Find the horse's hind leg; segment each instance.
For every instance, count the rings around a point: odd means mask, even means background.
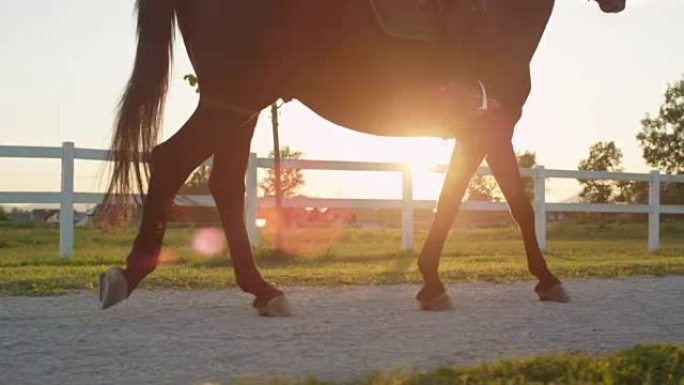
[[[224,228],[234,268],[237,283],[241,290],[255,295],[254,306],[260,314],[265,316],[290,315],[289,305],[282,292],[274,288],[263,279],[256,265],[246,229],[244,219],[245,187],[244,178],[249,159],[250,147],[255,122],[249,122],[247,126],[237,129],[227,129],[224,135],[216,142],[212,170],[209,185],[211,193],[217,205]]]
[[[139,230],[128,258],[124,274],[128,283],[129,292],[136,288],[140,282],[156,268],[170,210],[175,196],[192,171],[211,155],[216,134],[211,115],[206,108],[199,106],[195,112],[179,131],[170,138],[153,149],[150,159],[150,182],[143,207],[142,218]]]
[[[150,156],[149,165],[151,173],[148,191],[144,201],[141,223],[131,251],[128,256],[125,269],[112,268],[100,276],[98,295],[103,309],[110,307],[129,296],[142,280],[156,268],[171,206],[177,192],[192,171],[211,154],[212,132],[209,118],[200,106],[180,130],[168,140],[155,147]]]
[[[493,144],[493,149],[487,154],[487,162],[495,177],[508,203],[512,215],[519,227],[524,241],[529,270],[539,281],[535,289],[541,300],[547,300],[561,302],[566,302],[568,298],[559,281],[549,270],[538,243],[535,231],[535,218],[532,206],[525,192],[520,173],[517,165],[517,161],[512,144],[509,139],[503,139]]]
[[[418,294],[417,298],[424,310],[444,310],[449,308],[450,304],[443,285],[439,277],[438,271],[439,263],[445,240],[461,205],[462,200],[472,176],[480,165],[486,154],[485,144],[477,139],[458,143],[454,150],[438,202],[437,211],[428,236],[418,259],[418,266],[424,280],[424,286]]]
[[[168,217],[175,195],[191,173],[212,154],[218,133],[224,127],[211,110],[200,104],[196,111],[180,130],[166,141],[155,147],[150,158],[150,181],[147,195],[145,199],[140,227],[132,249],[127,259],[127,266],[124,271],[130,292],[148,275],[156,268]]]
[[[176,194],[191,172],[215,151],[217,140],[231,124],[237,128],[246,118],[236,115],[231,117],[216,109],[201,103],[199,107],[185,125],[168,140],[155,147],[150,158],[151,177],[143,208],[141,224],[131,251],[128,256],[126,267],[122,271],[117,268],[110,269],[100,280],[100,299],[104,309],[124,299],[137,287],[140,282],[156,268],[170,209]],[[112,292],[112,287],[117,292]]]

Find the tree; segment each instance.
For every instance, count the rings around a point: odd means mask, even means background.
[[[3,206],[0,206],[0,222],[5,221],[9,221],[10,219],[7,215]]]
[[[661,204],[666,205],[684,205],[684,183],[662,183],[661,186]]]
[[[200,91],[198,85],[198,81],[197,77],[193,74],[187,74],[182,78],[187,81],[190,87],[195,88],[196,92],[199,93]]]
[[[516,153],[517,161],[519,168],[530,169],[537,167],[536,153],[527,150],[522,153]],[[535,182],[533,178],[527,177],[523,177],[523,184],[525,192],[527,196],[530,200],[533,200],[535,195]]]
[[[670,174],[684,174],[684,78],[674,84],[668,86],[664,96],[666,102],[660,107],[658,117],[652,118],[647,114],[646,118],[641,122],[642,128],[636,137],[643,150],[643,157],[650,166]],[[684,184],[661,184],[661,203],[679,205],[684,204]],[[647,190],[647,187],[642,186],[641,190]],[[646,191],[645,196],[646,203],[648,195]]]
[[[636,137],[643,150],[643,156],[647,163],[657,169],[674,174],[684,173],[684,78],[674,84],[669,86],[665,93],[665,102],[660,108],[658,116],[652,119],[648,114],[642,122],[642,128]]]
[[[622,172],[621,162],[623,155],[621,150],[612,142],[597,142],[590,147],[590,152],[589,157],[579,163],[578,169],[584,171],[597,171]],[[607,203],[616,201],[619,191],[619,185],[613,181],[607,180],[601,180],[577,179],[583,186],[580,196],[585,202],[594,203]]]
[[[201,165],[198,169],[193,172],[190,177],[181,188],[179,191],[179,194],[209,194],[209,189],[208,184],[211,173],[212,167],[208,165]]]
[[[497,202],[501,200],[501,196],[496,183],[491,177],[484,176],[477,174],[471,180],[466,193],[466,201],[490,201]]]
[[[301,187],[305,184],[305,180],[301,170],[297,168],[283,168],[281,174],[282,192],[283,196],[290,197],[294,196]],[[276,186],[276,177],[274,169],[267,169],[267,175],[260,181],[259,186],[265,195],[270,197],[275,196]],[[298,159],[304,154],[299,151],[294,151],[288,146],[283,146],[280,150],[281,159],[288,159],[293,160]],[[271,151],[268,158],[275,158],[275,152]]]
[[[503,195],[495,181],[490,177],[483,176],[476,174],[470,182],[466,195],[466,201],[489,201],[498,202],[502,200]],[[517,162],[519,168],[532,168],[536,167],[536,153],[529,151],[516,154]],[[523,183],[525,191],[531,201],[534,197],[534,182],[533,178],[523,177]]]
[[[649,182],[618,181],[616,184],[619,192],[615,197],[615,202],[631,204],[647,204],[649,199]]]
[[[209,189],[208,184],[212,169],[210,165],[203,165],[195,170],[179,191],[179,194],[209,194]],[[293,169],[283,168],[281,178],[283,196],[289,197],[294,196],[300,188],[304,185],[305,181],[301,169]],[[263,191],[265,196],[275,196],[275,173],[274,169],[267,169],[267,175],[260,181],[259,186]],[[287,145],[281,148],[281,155],[282,159],[299,159],[303,154],[302,152],[294,151]],[[269,153],[269,158],[274,159],[274,152]]]

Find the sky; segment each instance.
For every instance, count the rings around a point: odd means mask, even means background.
[[[533,89],[514,137],[515,149],[536,152],[538,163],[553,169],[576,169],[579,162],[587,156],[591,143],[614,140],[624,153],[625,171],[645,172],[650,169],[643,161],[635,136],[646,113],[656,114],[667,85],[681,78],[684,73],[684,52],[681,40],[684,35],[684,0],[628,0],[627,11],[618,15],[603,15],[594,3],[583,0],[558,0],[547,30],[532,65]],[[117,101],[130,74],[136,45],[133,0],[98,1],[88,0],[0,0],[3,10],[0,14],[0,145],[58,146],[65,141],[73,141],[80,148],[107,148]],[[454,142],[428,138],[383,138],[360,134],[327,122],[298,102],[283,106],[281,113],[281,143],[303,152],[306,159],[397,161],[420,159],[423,164],[447,163]],[[306,172],[307,184],[303,192],[310,196],[361,198],[399,198],[401,191],[400,176],[384,173],[325,172]],[[59,161],[0,159],[0,191],[55,191],[59,189]],[[172,135],[196,107],[197,96],[181,78],[192,70],[179,38],[169,96],[166,107],[164,137]],[[97,191],[106,177],[101,162],[78,161],[76,167],[76,191]],[[269,113],[261,115],[252,146],[253,151],[265,157],[272,147]],[[440,176],[420,173],[415,178],[415,198],[428,199],[437,197]],[[547,193],[550,200],[561,200],[577,193],[576,181],[551,180]]]

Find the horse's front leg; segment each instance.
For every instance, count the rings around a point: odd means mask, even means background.
[[[486,147],[484,143],[479,141],[462,141],[455,146],[438,202],[437,211],[430,230],[428,237],[418,258],[418,267],[423,277],[424,285],[416,297],[424,310],[446,310],[452,307],[450,300],[439,277],[438,268],[443,246],[452,224],[459,209],[470,180],[480,165],[486,154]]]

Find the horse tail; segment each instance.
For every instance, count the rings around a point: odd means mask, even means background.
[[[119,222],[120,219],[128,219],[131,205],[127,204],[129,195],[135,193],[142,194],[150,173],[146,161],[157,142],[161,127],[163,109],[168,87],[169,76],[173,55],[173,40],[176,23],[174,1],[168,0],[137,0],[136,6],[138,22],[137,30],[138,42],[136,57],[132,74],[118,106],[118,112],[110,148],[109,159],[113,164],[111,177],[103,203],[101,219],[106,223]],[[140,207],[141,199],[135,199],[135,206]]]

